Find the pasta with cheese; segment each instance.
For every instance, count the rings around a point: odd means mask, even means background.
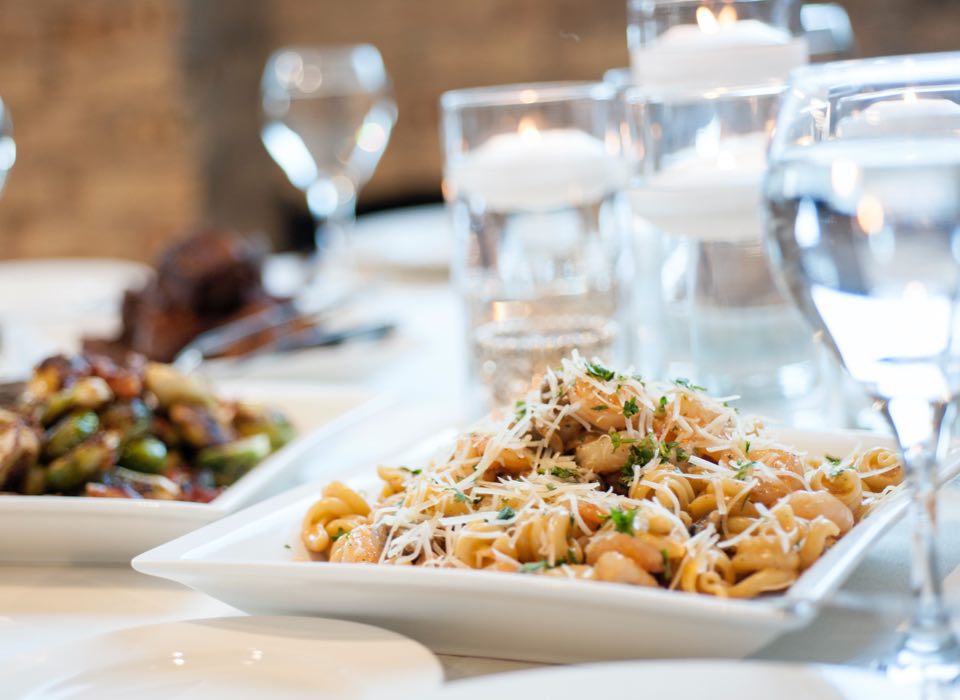
[[[787,588],[903,480],[902,468],[894,453],[880,447],[839,457],[807,455],[774,439],[757,419],[745,419],[724,401],[714,399],[682,379],[666,385],[620,374],[573,354],[518,401],[513,414],[490,420],[460,437],[444,456],[421,468],[381,467],[378,472],[385,486],[374,504],[340,482],[331,483],[303,518],[302,539],[314,557],[321,560],[488,570],[655,587],[733,598],[749,598]]]

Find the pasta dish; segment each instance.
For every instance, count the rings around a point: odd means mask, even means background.
[[[658,587],[735,598],[749,598],[787,588],[903,480],[901,464],[890,450],[875,447],[845,455],[809,455],[773,439],[758,419],[746,419],[724,400],[712,398],[685,379],[661,384],[621,374],[573,354],[516,403],[515,411],[462,435],[443,457],[428,465],[378,468],[384,487],[374,503],[340,482],[330,483],[304,517],[300,536],[313,558],[329,561],[480,569]]]

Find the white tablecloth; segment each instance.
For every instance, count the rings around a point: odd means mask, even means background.
[[[177,585],[135,573],[129,567],[13,566],[0,566],[0,658],[49,645],[132,626],[193,618],[241,614],[209,597]],[[387,280],[373,304],[383,315],[398,319],[401,333],[412,342],[405,353],[367,371],[354,380],[394,392],[406,398],[402,419],[394,425],[399,434],[391,436],[399,448],[458,418],[457,399],[464,385],[462,331],[455,300],[447,285],[435,276],[419,279],[408,276]],[[763,659],[864,664],[893,645],[896,617],[874,616],[832,609],[818,617],[809,627],[783,636],[756,655]],[[851,595],[908,595],[909,532],[903,522],[880,541],[843,589]],[[949,593],[960,595],[960,543],[954,535],[960,525],[960,491],[947,491],[943,500],[944,563]],[[500,660],[442,656],[448,680],[527,667],[534,665]]]

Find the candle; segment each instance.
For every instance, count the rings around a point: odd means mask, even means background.
[[[808,63],[808,46],[805,38],[792,36],[785,31],[754,19],[739,20],[733,7],[728,5],[716,16],[706,7],[697,8],[697,24],[674,25],[649,43],[631,50],[631,62],[635,83],[646,86],[695,88],[746,85],[784,81],[793,68]]]
[[[719,140],[707,140],[696,148],[686,149],[666,159],[661,169],[643,181],[642,185],[630,194],[635,212],[669,234],[716,241],[745,242],[760,240],[763,228],[760,216],[761,186],[766,167],[766,133],[756,133]]]
[[[872,138],[890,136],[910,137],[912,131],[925,136],[946,136],[960,134],[960,105],[950,100],[939,98],[921,99],[912,91],[906,91],[902,99],[888,100],[874,103],[861,112],[841,119],[836,128],[837,135],[846,138]]]
[[[628,175],[627,165],[620,157],[608,151],[603,141],[577,129],[538,129],[528,120],[523,120],[517,132],[499,134],[447,165],[446,184],[449,195],[482,199],[487,209],[504,212],[519,210],[547,210],[596,202],[625,185]]]

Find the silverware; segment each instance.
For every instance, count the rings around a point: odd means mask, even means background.
[[[332,311],[343,306],[355,298],[356,293],[349,293],[336,298],[318,307],[302,311],[297,300],[292,299],[237,320],[217,327],[200,334],[180,350],[173,359],[171,364],[179,370],[185,372],[193,371],[205,360],[222,354],[229,348],[239,342],[260,333],[299,321],[303,321],[309,325],[318,323]]]

